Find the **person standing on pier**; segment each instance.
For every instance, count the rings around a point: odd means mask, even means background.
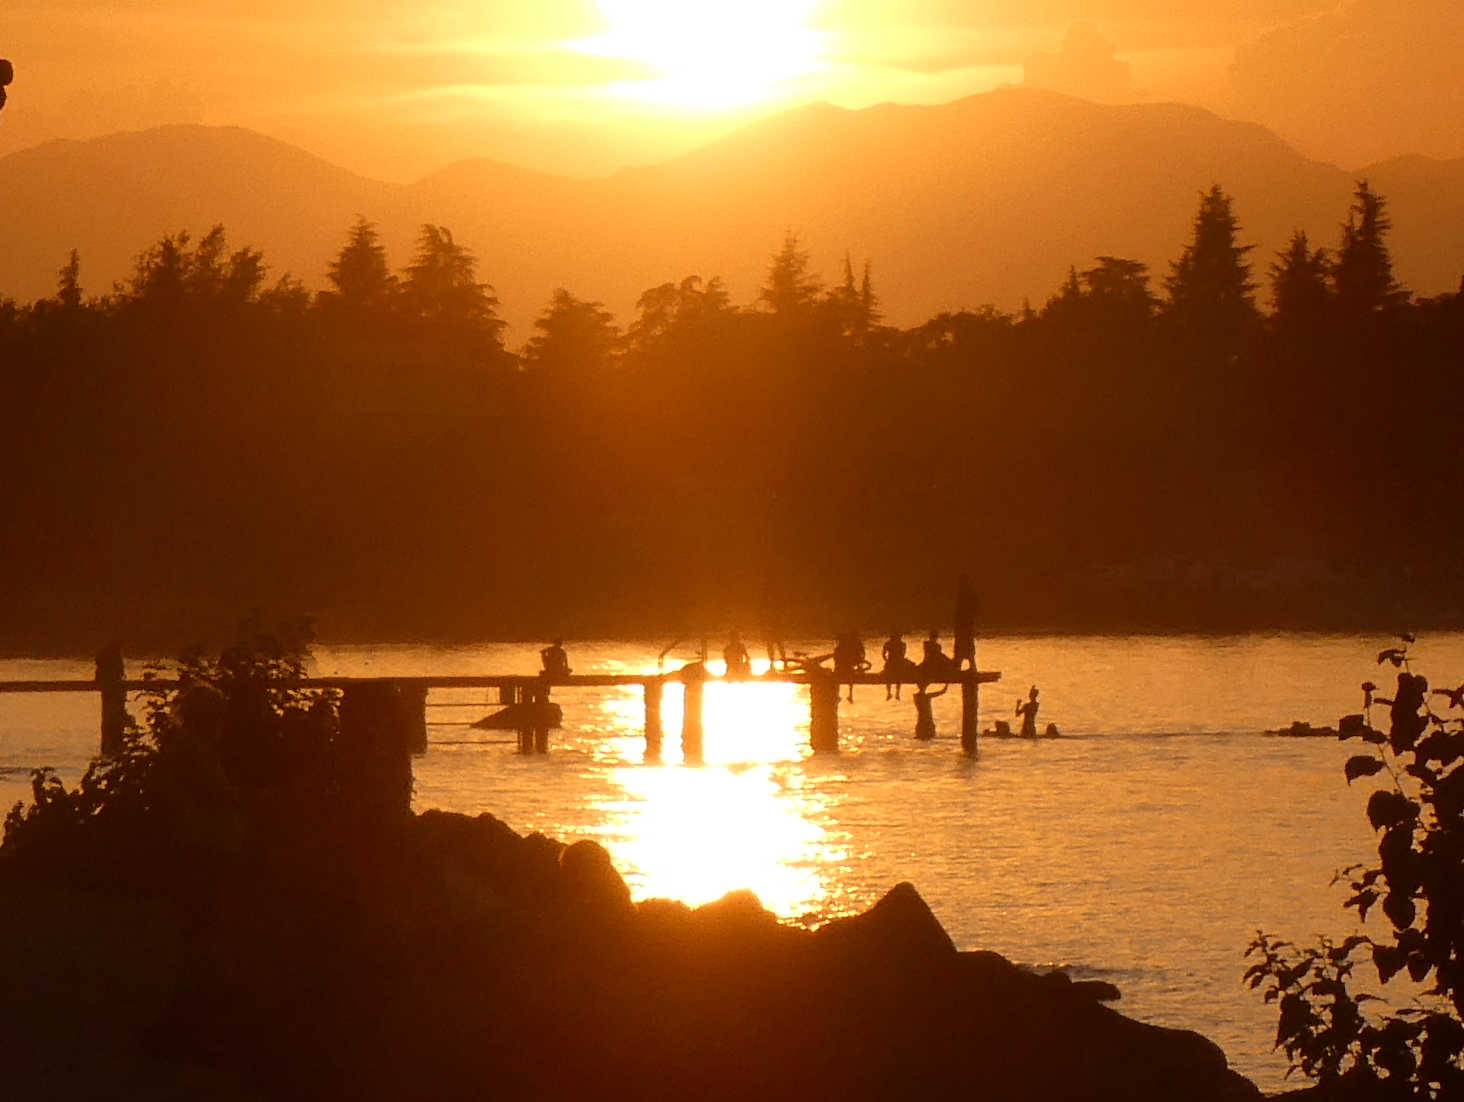
[[[1037,687],[1034,685],[1030,688],[1028,700],[1024,702],[1019,700],[1016,705],[1015,714],[1022,717],[1022,721],[1019,734],[1025,738],[1037,738],[1037,732],[1036,722],[1039,708]]]
[[[542,666],[542,676],[550,678],[561,678],[569,676],[572,672],[563,643],[563,639],[555,638],[551,645],[544,648],[540,651]]]
[[[723,652],[726,669],[725,676],[727,680],[742,680],[751,675],[750,655],[740,637],[740,633],[734,629]]]

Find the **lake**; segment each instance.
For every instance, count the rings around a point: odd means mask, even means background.
[[[1100,636],[999,637],[980,641],[980,667],[1002,671],[1003,681],[981,689],[982,726],[1007,718],[1032,683],[1041,687],[1039,724],[1058,723],[1060,740],[984,740],[974,761],[958,752],[958,692],[936,699],[937,740],[916,742],[911,701],[886,701],[884,689],[860,686],[840,710],[841,752],[815,755],[809,750],[807,690],[793,685],[708,684],[704,764],[679,760],[679,687],[667,686],[663,761],[645,763],[640,692],[634,688],[558,690],[565,721],[543,758],[516,755],[512,733],[477,731],[465,725],[495,708],[483,691],[433,691],[429,710],[431,746],[415,765],[417,807],[497,814],[517,831],[597,840],[609,849],[637,897],[670,896],[695,904],[747,887],[787,920],[811,923],[867,907],[898,881],[912,880],[960,947],[993,949],[1020,963],[1109,980],[1123,991],[1117,1009],[1143,1020],[1200,1031],[1223,1046],[1233,1066],[1269,1091],[1281,1088],[1285,1059],[1271,1052],[1276,1013],[1241,985],[1244,947],[1258,928],[1303,940],[1356,927],[1330,878],[1342,866],[1376,857],[1363,810],[1371,784],[1345,785],[1341,765],[1356,744],[1264,735],[1297,719],[1326,724],[1360,708],[1363,679],[1391,687],[1394,672],[1373,662],[1390,638],[1292,634],[1226,637]],[[28,795],[28,769],[51,764],[74,780],[97,745],[97,699],[89,695],[0,697],[0,797],[6,806]],[[317,645],[311,668],[321,674],[367,675],[533,673],[539,661],[533,645],[488,644],[466,647]],[[660,645],[646,641],[568,642],[576,673],[654,670]],[[1414,668],[1440,685],[1464,682],[1464,634],[1440,634],[1414,646]],[[0,679],[92,676],[89,662],[10,660],[0,662]],[[668,669],[691,657],[684,647],[667,658]]]

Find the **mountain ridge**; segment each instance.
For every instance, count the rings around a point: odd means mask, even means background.
[[[405,185],[360,176],[288,143],[238,127],[174,126],[33,146],[0,159],[8,195],[0,216],[0,292],[25,300],[51,294],[54,274],[73,246],[81,252],[84,285],[91,292],[127,275],[134,257],[164,233],[224,224],[233,244],[261,248],[274,276],[289,271],[317,288],[357,214],[378,222],[394,268],[406,265],[421,222],[443,223],[480,258],[480,278],[494,285],[517,343],[557,286],[605,303],[625,325],[641,290],[691,274],[724,276],[736,301],[751,301],[785,229],[798,232],[816,270],[833,279],[844,254],[870,261],[890,323],[913,325],[941,310],[1041,303],[1069,270],[1103,254],[1134,257],[1161,274],[1185,244],[1199,192],[1217,182],[1234,197],[1244,241],[1254,244],[1258,275],[1294,228],[1306,229],[1314,244],[1331,245],[1357,179],[1366,176],[1390,202],[1399,278],[1422,295],[1454,289],[1464,268],[1464,162],[1401,157],[1351,172],[1307,158],[1266,128],[1181,104],[1102,105],[1035,89],[1006,88],[934,106],[885,103],[857,110],[816,103],[766,117],[670,160],[588,179],[535,171],[485,157],[456,161]]]

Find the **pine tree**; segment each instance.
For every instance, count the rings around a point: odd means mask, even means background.
[[[1164,282],[1167,295],[1164,314],[1177,328],[1215,347],[1232,348],[1259,320],[1250,268],[1245,258],[1253,246],[1237,244],[1238,223],[1232,209],[1232,199],[1217,184],[1201,194],[1199,207],[1193,222],[1193,237]]]
[[[1298,229],[1293,234],[1287,249],[1278,253],[1269,270],[1273,304],[1272,322],[1276,328],[1287,331],[1308,330],[1319,327],[1329,315],[1332,302],[1328,282],[1330,262],[1325,249],[1311,250],[1307,235]]]
[[[78,309],[82,302],[82,291],[79,280],[80,270],[79,252],[74,248],[70,251],[67,263],[59,270],[57,300],[64,309]]]
[[[381,309],[389,306],[396,290],[396,281],[389,271],[385,249],[380,245],[376,226],[359,216],[346,243],[328,269],[328,278],[335,288],[334,297],[341,304],[355,310]]]
[[[402,298],[407,310],[414,316],[460,327],[497,341],[504,324],[496,315],[498,300],[489,285],[477,280],[476,261],[471,251],[455,242],[450,230],[442,226],[424,224],[420,229],[416,256],[406,270],[406,278],[402,285]]]
[[[759,301],[773,314],[783,320],[805,318],[811,313],[820,289],[819,280],[808,271],[809,255],[800,248],[798,236],[790,230],[785,235],[783,246],[771,261],[766,282],[759,294]]]
[[[1366,179],[1357,182],[1347,222],[1342,226],[1341,243],[1333,273],[1333,282],[1338,305],[1344,319],[1356,319],[1372,315],[1401,304],[1408,297],[1394,279],[1390,252],[1385,239],[1392,226],[1386,212],[1386,200],[1372,191]]]

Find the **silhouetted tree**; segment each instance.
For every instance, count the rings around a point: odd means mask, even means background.
[[[1357,182],[1347,222],[1341,228],[1341,242],[1333,271],[1333,279],[1338,306],[1344,319],[1357,319],[1377,313],[1406,301],[1407,293],[1400,288],[1393,276],[1391,256],[1385,239],[1391,227],[1384,198],[1372,192],[1367,180]]]
[[[384,247],[380,245],[376,225],[359,216],[350,233],[349,239],[328,269],[328,279],[336,290],[332,293],[336,302],[352,310],[381,310],[389,306],[398,282],[390,272]]]
[[[63,309],[78,309],[82,302],[82,290],[80,284],[80,261],[78,251],[74,248],[69,252],[68,262],[58,271],[58,283],[57,300]]]
[[[1287,249],[1278,253],[1269,270],[1273,304],[1273,324],[1280,330],[1308,332],[1320,327],[1328,318],[1331,305],[1331,292],[1329,286],[1330,262],[1325,249],[1311,250],[1306,233],[1298,230],[1293,232]]]
[[[1236,244],[1238,224],[1232,209],[1232,199],[1216,184],[1201,195],[1199,208],[1192,224],[1192,238],[1164,281],[1167,298],[1164,314],[1178,330],[1204,343],[1207,348],[1231,352],[1253,329],[1260,317],[1254,300],[1254,285],[1246,255],[1254,246]]]
[[[598,302],[580,300],[562,287],[554,292],[549,307],[535,321],[535,334],[525,346],[524,364],[532,370],[562,374],[598,371],[610,365],[620,345],[621,337],[612,315]]]
[[[447,324],[476,333],[496,344],[504,324],[495,313],[499,302],[489,285],[478,281],[475,258],[469,250],[455,242],[450,230],[442,226],[424,224],[419,233],[416,256],[406,270],[406,278],[402,285],[402,297],[406,310],[414,316]]]
[[[856,284],[851,260],[847,252],[844,259],[844,278],[840,284],[830,289],[824,300],[824,305],[829,314],[835,330],[841,334],[862,342],[879,322],[877,300],[872,287],[869,261],[865,261],[862,280]]]
[[[688,276],[678,283],[668,282],[646,290],[636,301],[637,318],[626,333],[629,350],[642,355],[655,346],[728,319],[736,314],[725,286],[720,277],[714,277],[704,284],[700,276]]]
[[[1109,256],[1099,256],[1097,265],[1081,273],[1084,299],[1095,316],[1127,325],[1143,324],[1153,316],[1158,303],[1149,288],[1148,266],[1135,260]]]
[[[189,248],[190,236],[186,230],[176,234],[167,234],[137,258],[130,284],[131,301],[157,307],[179,307],[185,298],[191,259]]]
[[[759,292],[759,303],[777,317],[787,321],[810,316],[821,287],[820,281],[808,270],[809,256],[800,248],[798,236],[790,230],[785,236],[782,247],[770,263],[766,282]]]

